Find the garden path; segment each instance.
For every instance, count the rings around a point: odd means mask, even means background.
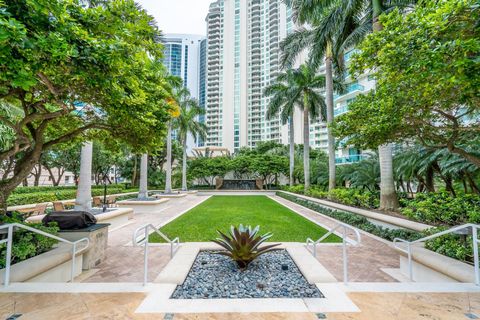
[[[349,272],[349,281],[356,282],[398,282],[380,269],[385,268],[399,268],[399,253],[391,247],[390,243],[361,231],[362,240],[359,246],[348,246]],[[338,281],[343,281],[342,251],[342,247],[337,245],[324,245],[322,246],[317,246],[317,258],[335,277]],[[313,220],[328,228],[334,227],[338,222],[331,218],[297,204],[289,201],[277,196],[272,196],[271,198],[309,219]],[[352,238],[354,234],[349,234]]]
[[[135,214],[130,224],[109,233],[107,253],[107,258],[100,264],[96,268],[81,276],[79,281],[84,282],[143,282],[143,247],[132,247],[132,235],[137,228],[145,224],[150,223],[155,226],[159,226],[164,224],[189,210],[208,198],[210,196],[194,195],[189,195],[182,198],[173,198],[166,202],[164,209],[141,214]],[[149,247],[149,266],[148,279],[154,280],[170,259],[170,249],[167,244]]]

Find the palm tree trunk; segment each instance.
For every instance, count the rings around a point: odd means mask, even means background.
[[[380,170],[380,174],[381,178],[380,187],[381,191],[380,196],[380,210],[394,210],[398,209],[399,205],[398,199],[396,194],[393,174],[393,165],[392,148],[391,144],[387,144],[378,147],[379,154]]]
[[[184,140],[183,138],[183,150],[182,169],[182,191],[187,191],[187,154],[186,135]]]
[[[328,191],[335,189],[336,185],[336,175],[335,152],[335,138],[332,131],[331,125],[334,119],[334,112],[333,89],[333,82],[332,59],[332,52],[331,43],[329,43],[327,47],[327,56],[325,60],[326,70],[326,94],[327,116],[327,125],[328,147],[328,157],[329,179],[329,184]]]
[[[310,178],[309,157],[310,152],[309,147],[309,112],[308,105],[305,97],[304,100],[304,112],[303,116],[304,124],[304,184],[305,192],[310,186]]]
[[[393,170],[392,147],[388,143],[387,145],[382,145],[378,147],[380,158],[381,190],[380,209],[389,210],[396,210],[399,206],[397,195],[395,189],[393,175]],[[382,30],[383,26],[379,20],[379,16],[383,10],[381,0],[372,0],[373,16],[373,32],[377,32]]]
[[[171,164],[172,158],[172,136],[171,138],[172,133],[171,122],[168,123],[167,140],[167,149],[166,170],[166,176],[165,193],[171,193],[172,191],[171,179],[172,169],[172,162]]]
[[[85,142],[81,150],[81,159],[79,180],[77,189],[77,193],[75,203],[75,211],[91,211],[91,185],[92,163],[92,158],[93,146],[92,142]]]
[[[148,155],[146,154],[142,154],[141,158],[140,169],[140,181],[138,197],[139,198],[144,199],[142,198],[147,198],[148,194]]]
[[[290,137],[289,138],[290,142],[289,149],[289,182],[290,186],[294,186],[294,157],[295,149],[294,151],[295,146],[294,139],[294,127],[293,114],[289,119],[289,133]]]

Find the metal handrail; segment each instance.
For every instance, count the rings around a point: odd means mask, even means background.
[[[7,243],[6,261],[4,281],[4,286],[6,287],[10,284],[11,258],[13,240],[13,236],[14,228],[24,229],[53,239],[67,244],[72,245],[72,253],[71,276],[70,281],[74,283],[75,266],[76,258],[76,254],[81,252],[88,248],[90,243],[89,238],[83,238],[73,242],[40,230],[23,224],[17,223],[12,223],[8,224],[0,225],[0,230],[7,229],[7,239],[0,240],[0,244]],[[77,245],[82,242],[86,242],[86,245],[77,252]]]
[[[148,278],[148,257],[149,235],[149,229],[153,230],[156,233],[162,237],[166,242],[170,244],[170,253],[171,259],[178,248],[180,244],[179,236],[171,240],[164,234],[151,224],[145,224],[136,229],[133,234],[133,242],[132,240],[134,246],[139,246],[144,245],[144,276],[143,285],[146,285]],[[142,234],[138,233],[143,230]]]
[[[328,237],[329,235],[334,234],[337,229],[341,228],[343,229],[342,236],[342,242],[343,264],[343,276],[344,284],[348,284],[348,263],[347,246],[347,242],[350,242],[354,247],[361,243],[361,236],[359,231],[355,228],[347,224],[343,223],[339,223],[334,227],[327,233],[314,242],[311,238],[307,238],[306,242],[306,246],[307,250],[311,251],[314,257],[316,257],[316,246]],[[356,241],[354,240],[348,240],[347,235],[347,230],[350,230],[354,232],[356,237]],[[312,245],[312,250],[309,249],[309,245]]]
[[[414,244],[423,242],[442,236],[453,233],[470,228],[472,229],[472,235],[473,249],[474,261],[475,283],[478,287],[480,284],[479,253],[478,246],[479,241],[478,238],[478,230],[480,227],[480,225],[470,223],[451,228],[413,241],[408,241],[404,239],[400,238],[395,238],[393,242],[395,248],[407,254],[408,258],[409,275],[409,279],[413,282],[413,276],[412,253],[411,246]],[[401,242],[406,244],[407,248],[406,250],[397,244]]]

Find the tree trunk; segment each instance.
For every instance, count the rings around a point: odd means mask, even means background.
[[[378,147],[379,154],[380,170],[381,178],[380,187],[381,191],[380,198],[380,210],[394,210],[398,209],[399,205],[394,182],[393,169],[392,148],[391,144],[387,144]]]
[[[35,169],[34,178],[34,186],[39,186],[39,183],[41,175],[42,170],[42,166],[41,164],[37,164],[34,168]]]
[[[294,186],[294,155],[295,151],[294,132],[294,126],[293,115],[291,115],[289,119],[289,126],[290,134],[289,132],[290,137],[289,138],[290,142],[289,149],[289,182],[290,186]]]
[[[309,111],[307,103],[304,103],[304,112],[303,116],[304,124],[304,184],[305,192],[310,186],[310,182],[309,153],[310,155],[309,148]]]
[[[166,174],[165,193],[168,193],[167,194],[172,192],[171,178],[172,170],[172,139],[171,137],[172,133],[171,122],[168,123],[167,138],[167,149],[166,170]]]
[[[456,193],[454,189],[453,183],[453,179],[452,179],[451,175],[446,175],[444,179],[445,184],[446,186],[446,190],[451,193],[454,197],[456,197]]]
[[[425,176],[425,186],[428,192],[435,192],[434,181],[434,171],[432,166],[430,164],[427,168]]]
[[[132,175],[132,181],[131,179],[132,189],[135,185],[136,186],[137,169],[137,155],[134,155],[134,161]]]
[[[387,210],[396,210],[399,206],[397,195],[395,189],[393,175],[393,168],[392,149],[390,144],[378,146],[380,158],[381,184],[381,190],[380,209]],[[383,27],[379,20],[379,16],[383,10],[381,0],[372,0],[373,16],[373,32],[381,31]]]
[[[140,180],[138,198],[147,198],[148,194],[148,155],[146,154],[142,154],[141,158],[140,169]]]
[[[331,43],[328,43],[327,48],[327,56],[325,60],[326,74],[326,95],[327,117],[327,124],[328,146],[328,161],[329,179],[329,183],[328,190],[330,191],[336,188],[336,175],[335,152],[335,138],[333,134],[331,126],[333,122],[334,118],[333,78],[332,61],[332,50]]]
[[[466,177],[471,189],[472,189],[472,192],[476,194],[480,194],[480,190],[476,183],[475,182],[473,178],[469,172],[466,172]]]
[[[85,142],[81,150],[81,159],[79,180],[77,190],[77,194],[75,202],[75,210],[80,211],[91,211],[91,185],[92,163],[92,158],[93,146],[92,142]]]
[[[182,143],[183,147],[182,168],[182,191],[187,191],[187,154],[186,135],[185,138]]]
[[[28,186],[28,179],[27,178],[22,181],[22,185],[25,187]]]

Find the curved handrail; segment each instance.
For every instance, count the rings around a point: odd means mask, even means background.
[[[179,236],[171,240],[157,228],[151,224],[146,224],[139,227],[134,231],[132,239],[133,246],[144,246],[144,278],[143,285],[146,285],[147,281],[148,273],[148,254],[149,238],[150,234],[149,232],[150,228],[154,232],[161,236],[166,242],[170,244],[170,253],[171,259],[174,254],[178,249],[180,245],[180,241]],[[140,239],[138,238],[143,237]],[[142,231],[142,233],[139,232]]]
[[[478,230],[480,227],[480,225],[468,223],[445,230],[413,241],[409,241],[401,238],[394,238],[393,243],[395,248],[407,254],[408,259],[409,275],[410,280],[413,281],[413,275],[412,254],[411,245],[427,241],[433,239],[462,230],[470,228],[472,229],[472,233],[473,251],[474,261],[475,283],[477,286],[480,285],[479,255],[478,250],[478,245],[479,241],[478,236]],[[406,249],[398,245],[400,243],[406,243]]]
[[[314,257],[316,257],[316,246],[324,240],[330,235],[335,233],[339,228],[343,228],[342,237],[343,264],[344,274],[344,283],[347,284],[348,280],[348,265],[347,246],[347,242],[353,244],[351,245],[356,246],[361,243],[361,236],[359,230],[345,223],[339,222],[331,229],[325,234],[317,240],[315,241],[308,237],[306,241],[306,246],[307,250],[311,251]],[[354,240],[349,240],[347,236],[347,230],[353,231],[356,237],[356,241]],[[310,244],[312,246],[312,250],[309,249]]]
[[[71,277],[70,281],[73,282],[74,280],[76,255],[82,252],[89,247],[91,241],[87,238],[83,238],[76,241],[70,241],[60,237],[51,234],[46,232],[23,224],[17,223],[12,223],[8,224],[0,225],[0,230],[6,229],[8,230],[7,239],[0,240],[0,244],[6,243],[7,245],[6,261],[4,282],[4,286],[7,287],[10,282],[11,256],[12,247],[13,241],[13,236],[14,228],[22,229],[39,234],[46,237],[71,245],[72,245],[72,254]],[[77,252],[77,245],[83,242],[87,244]]]

